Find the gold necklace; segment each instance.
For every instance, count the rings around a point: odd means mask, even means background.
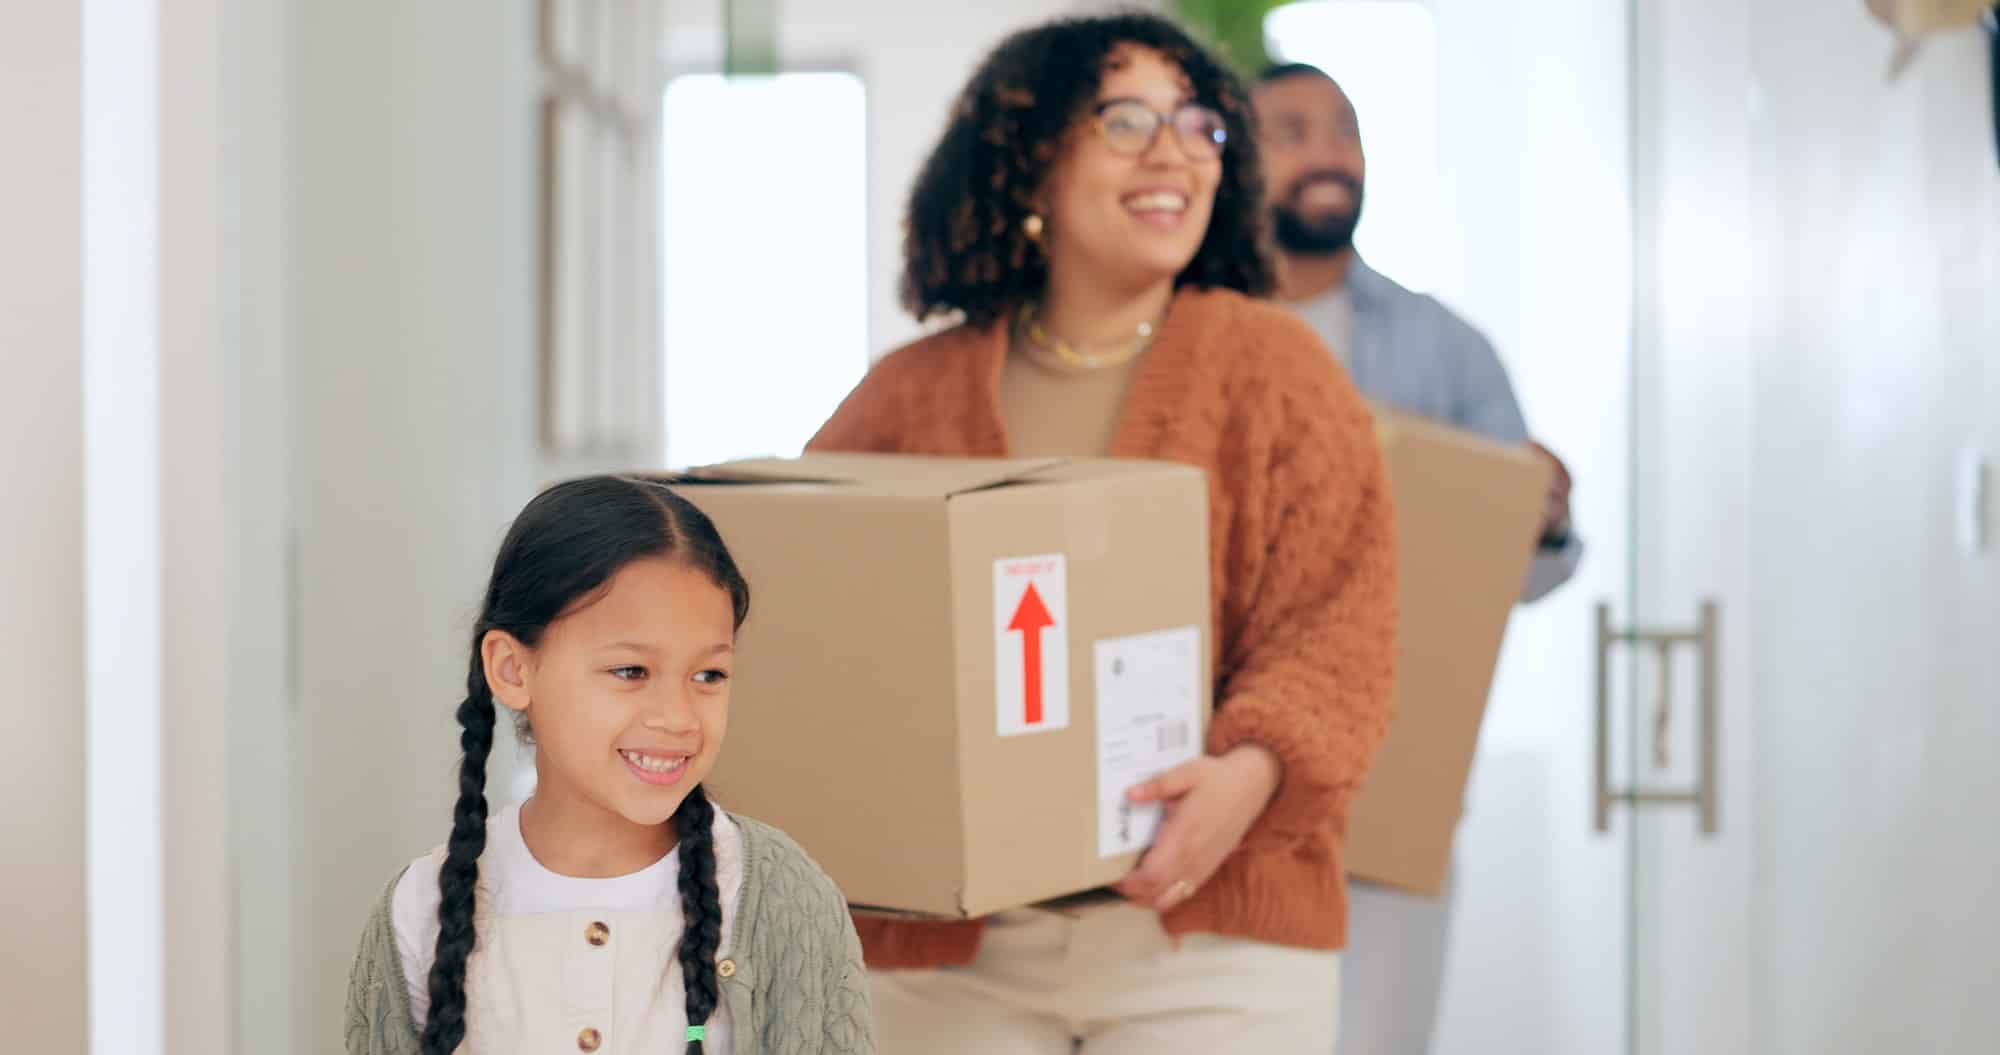
[[[1065,365],[1084,370],[1099,370],[1125,364],[1146,351],[1157,327],[1151,322],[1141,323],[1134,339],[1124,347],[1104,353],[1093,353],[1078,349],[1062,338],[1048,334],[1040,324],[1038,305],[1031,302],[1023,308],[1022,315],[1025,332],[1030,344],[1054,356]]]

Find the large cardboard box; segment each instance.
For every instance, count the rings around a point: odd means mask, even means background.
[[[883,456],[810,456],[718,466],[682,477],[679,491],[713,517],[751,584],[752,611],[738,644],[729,732],[710,786],[722,805],[782,828],[814,855],[857,907],[934,916],[974,917],[1100,887],[1129,873],[1158,822],[1157,810],[1132,810],[1121,798],[1130,784],[1199,753],[1211,703],[1209,558],[1205,478],[1197,469],[1161,463],[1075,460],[991,461]]]
[[[1547,464],[1527,451],[1377,407],[1377,426],[1397,508],[1400,573],[1399,655],[1395,713],[1387,739],[1351,811],[1344,861],[1350,875],[1432,897],[1442,892],[1500,645],[1532,560],[1551,472]]]

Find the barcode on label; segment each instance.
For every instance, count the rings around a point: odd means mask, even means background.
[[[1161,752],[1184,749],[1189,741],[1189,728],[1188,723],[1182,721],[1162,724],[1156,728],[1156,750]]]

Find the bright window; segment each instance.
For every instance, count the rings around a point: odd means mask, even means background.
[[[1439,166],[1438,45],[1434,18],[1427,6],[1414,0],[1304,0],[1274,9],[1265,21],[1267,47],[1275,59],[1316,65],[1339,82],[1357,109],[1368,166],[1362,221],[1356,236],[1356,247],[1374,268],[1415,289],[1430,290],[1439,284],[1441,263],[1449,259],[1444,229]]]
[[[765,77],[682,76],[671,80],[664,94],[662,153],[662,247],[665,454],[669,464],[685,467],[752,455],[795,455],[866,370],[869,360],[866,219],[866,96],[861,79],[843,73],[788,73]]]

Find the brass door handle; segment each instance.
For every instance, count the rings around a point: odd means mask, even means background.
[[[1719,606],[1712,598],[1702,603],[1697,624],[1691,629],[1615,628],[1608,602],[1596,606],[1595,709],[1596,713],[1594,818],[1596,831],[1609,832],[1612,805],[1692,805],[1696,809],[1703,835],[1713,836],[1719,832],[1718,788],[1719,748],[1718,694],[1719,672]],[[1665,769],[1669,760],[1667,745],[1673,705],[1672,661],[1678,648],[1691,646],[1697,650],[1700,672],[1698,689],[1699,747],[1696,778],[1692,788],[1657,788],[1641,786],[1636,777],[1630,786],[1613,787],[1610,769],[1610,671],[1613,648],[1620,645],[1649,648],[1658,662],[1658,693],[1652,725],[1654,767]]]

